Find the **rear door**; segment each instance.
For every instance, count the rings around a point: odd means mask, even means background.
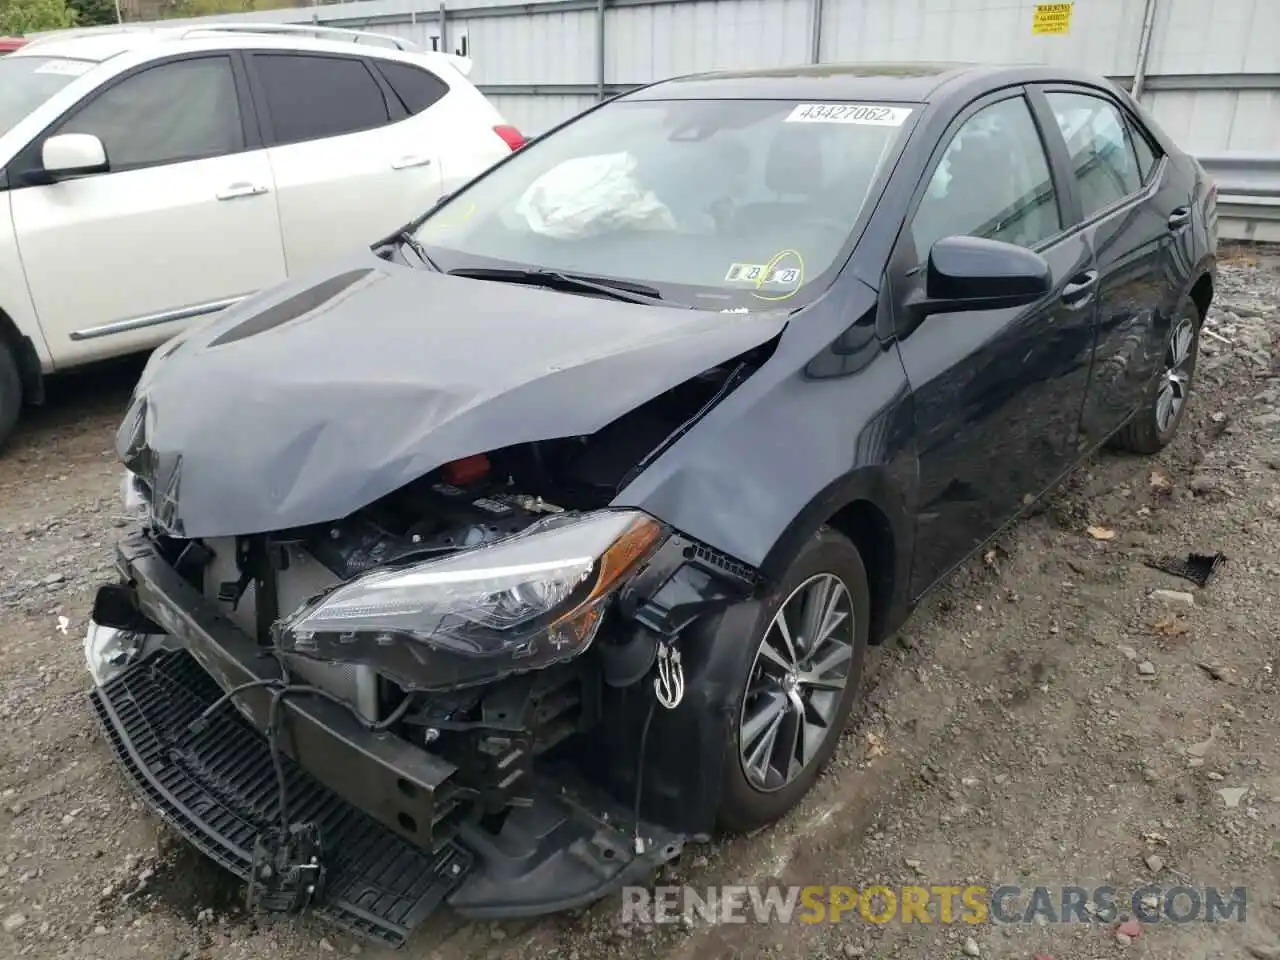
[[[233,55],[203,54],[148,65],[129,72],[94,92],[27,147],[10,166],[18,177],[9,194],[16,236],[32,299],[55,363],[61,365],[150,348],[179,332],[181,322],[215,311],[244,296],[284,280],[285,272],[271,171],[250,116],[246,80]],[[103,140],[110,171],[50,184],[22,184],[21,171],[41,169],[41,147],[48,136],[65,133],[90,133]]]
[[[411,157],[425,152],[439,157],[442,193],[451,193],[512,152],[513,145],[497,132],[506,124],[503,117],[457,69],[446,63],[424,63],[391,59],[380,56],[370,59],[406,109],[409,118],[396,125],[404,156]],[[436,73],[437,69],[450,79],[448,84]]]
[[[1186,269],[1180,249],[1191,226],[1190,198],[1179,187],[1155,141],[1117,99],[1097,88],[1057,83],[1034,88],[1032,94],[1052,121],[1053,133],[1062,137],[1086,229],[1094,247],[1100,278],[1098,336],[1088,397],[1081,419],[1080,448],[1094,447],[1114,432],[1143,401],[1154,376],[1162,367],[1163,355]]]
[[[430,142],[408,142],[402,121],[409,119],[404,104],[367,58],[334,54],[258,51],[248,56],[256,101],[264,118],[269,160],[276,184],[287,267],[291,275],[380,239],[428,208],[440,194],[440,162]]]
[[[1054,177],[1043,129],[1020,88],[992,94],[962,111],[943,138],[920,185],[891,262],[889,274],[900,353],[913,393],[918,441],[919,501],[912,592],[916,596],[956,565],[1059,478],[1076,461],[1075,436],[1087,384],[1096,318],[1097,274],[1087,236],[1078,229],[1074,197]],[[936,241],[955,234],[982,237],[1033,249],[1046,259],[1052,271],[1052,294],[1027,307],[933,314],[917,322],[910,304],[922,294],[929,251]]]

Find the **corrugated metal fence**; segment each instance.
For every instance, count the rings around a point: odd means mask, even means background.
[[[205,19],[307,23],[377,30],[474,57],[473,78],[513,123],[536,134],[610,95],[668,76],[715,69],[778,66],[810,62],[901,60],[1032,62],[1073,65],[1112,77],[1135,91],[1172,136],[1201,159],[1219,181],[1229,236],[1280,241],[1280,0],[1077,0],[1073,3],[1039,3],[1031,0],[473,0],[362,0]]]

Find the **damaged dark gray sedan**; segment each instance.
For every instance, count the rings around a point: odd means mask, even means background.
[[[1202,319],[1213,295],[1216,206],[1213,185],[1129,97],[1101,79],[1056,68],[967,68],[911,65],[707,75],[655,84],[598,107],[517,152],[393,237],[325,272],[255,296],[157,350],[142,376],[117,439],[136,523],[118,546],[119,581],[100,588],[86,644],[96,710],[123,769],[160,817],[247,883],[250,903],[265,910],[317,910],[351,929],[397,944],[442,903],[472,917],[501,918],[570,909],[647,878],[691,842],[775,821],[813,785],[856,701],[865,651],[900,627],[916,600],[1103,443],[1150,454],[1170,441],[1186,406]]]

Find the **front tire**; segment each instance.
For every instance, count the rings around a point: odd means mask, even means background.
[[[721,829],[743,833],[774,822],[794,807],[809,790],[836,749],[842,731],[858,695],[863,672],[871,607],[866,571],[858,551],[846,537],[826,527],[807,542],[769,600],[764,605],[746,642],[731,717],[718,819]]]
[[[0,450],[4,447],[12,433],[17,421],[22,401],[22,386],[17,362],[11,350],[4,343],[0,341]]]
[[[1134,416],[1111,440],[1114,447],[1128,452],[1146,455],[1158,453],[1173,439],[1184,414],[1191,390],[1198,357],[1199,337],[1203,319],[1197,306],[1188,299],[1177,313],[1166,348],[1161,373],[1143,401],[1143,406]]]

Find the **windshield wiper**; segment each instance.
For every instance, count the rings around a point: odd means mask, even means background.
[[[680,306],[664,302],[658,290],[646,285],[591,278],[544,269],[532,269],[465,267],[449,271],[449,275],[478,279],[532,285],[569,292],[586,292],[597,293],[620,301],[644,304],[660,304],[666,306]]]
[[[416,238],[411,230],[406,229],[396,235],[396,239],[404,245],[409,247],[419,259],[437,272],[444,272],[426,251],[425,247]]]

